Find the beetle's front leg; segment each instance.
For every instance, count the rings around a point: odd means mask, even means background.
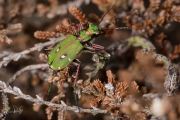
[[[94,54],[96,50],[97,49],[92,48],[94,47],[88,46],[87,43],[84,47],[83,51],[87,52],[92,53]]]
[[[97,50],[104,50],[106,49],[102,46],[96,44],[90,43],[92,47],[93,48]]]
[[[97,51],[106,51],[104,47],[96,44],[89,43],[84,45],[84,50],[91,53],[97,53]]]
[[[90,47],[90,49],[99,50],[105,50],[105,48],[103,46],[95,44],[91,42],[89,42],[89,43],[85,45],[88,47]]]
[[[111,55],[106,51],[104,47],[96,44],[90,43],[89,42],[88,46],[85,46],[85,48],[88,52],[95,53],[94,55],[93,53],[93,59],[92,57],[93,61],[98,62],[100,61],[98,60],[104,60],[109,59]]]
[[[111,55],[105,50],[100,50],[95,53],[97,54],[93,54],[92,60],[95,62],[102,62],[108,59],[110,59]]]
[[[103,61],[109,59],[111,55],[106,51],[104,47],[96,44],[89,43],[89,46],[85,47],[86,49],[92,53],[94,53],[92,59],[94,62],[99,62],[103,60]]]

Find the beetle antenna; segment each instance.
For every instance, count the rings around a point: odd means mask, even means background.
[[[127,29],[132,30],[132,28],[128,27],[121,27],[117,28],[113,28],[117,30],[122,30]]]
[[[128,27],[120,27],[116,28],[107,28],[103,30],[126,30],[127,29],[132,31],[132,28]]]
[[[108,13],[113,9],[114,6],[115,8],[115,5],[113,5],[102,17],[99,23],[97,24],[99,25],[107,14]]]

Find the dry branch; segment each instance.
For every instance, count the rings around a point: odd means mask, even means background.
[[[19,58],[20,58],[24,55],[28,54],[34,51],[39,51],[45,47],[51,45],[55,44],[55,43],[59,42],[65,38],[67,36],[62,36],[62,37],[55,39],[51,39],[53,40],[43,43],[39,43],[34,45],[34,47],[28,49],[18,53],[12,54],[11,54],[8,56],[3,58],[3,61],[0,62],[0,69],[3,65],[6,66],[10,61],[14,60],[15,61],[19,60]]]
[[[149,52],[153,52],[153,56],[155,60],[162,62],[165,64],[166,68],[165,74],[166,74],[164,85],[165,88],[169,96],[176,94],[179,90],[180,85],[179,82],[180,84],[179,78],[179,74],[178,72],[171,62],[170,59],[163,55],[159,54],[158,55],[155,51],[155,48],[153,44],[148,40],[142,37],[138,36],[133,36],[135,37],[131,37],[127,39],[127,40],[129,44],[130,45],[136,47],[142,47],[143,49],[142,51],[144,55],[148,54]]]
[[[75,0],[77,1],[73,1],[67,2],[67,3],[60,6],[58,6],[58,9],[57,7],[55,11],[52,7],[52,10],[48,13],[47,17],[52,18],[58,15],[63,15],[67,14],[69,8],[72,7],[80,7],[83,3],[88,4],[89,4],[90,0]]]
[[[18,76],[24,72],[29,70],[40,69],[44,69],[49,67],[49,65],[47,64],[39,64],[35,65],[30,65],[23,68],[15,73],[10,79],[7,83],[7,84],[11,84]]]
[[[55,107],[58,111],[63,110],[67,111],[66,110],[77,112],[84,113],[90,113],[94,115],[98,114],[99,113],[105,114],[108,113],[107,110],[103,110],[87,109],[80,108],[78,109],[78,107],[77,106],[73,106],[73,107],[60,104],[56,104],[51,102],[45,101],[40,97],[37,95],[36,94],[36,98],[31,97],[30,95],[26,95],[22,93],[22,92],[19,88],[15,87],[12,88],[11,86],[7,86],[6,83],[5,83],[1,81],[0,82],[0,86],[1,92],[12,94],[16,96],[15,98],[17,99],[21,98],[32,102],[35,104],[39,104],[42,105],[42,104],[46,105],[50,107]],[[80,112],[79,110],[80,109]]]

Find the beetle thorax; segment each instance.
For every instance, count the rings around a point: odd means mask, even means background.
[[[81,30],[79,35],[80,39],[82,39],[83,42],[91,40],[91,34],[89,34],[87,30]]]
[[[88,28],[89,29],[83,30],[81,30],[79,35],[79,39],[81,39],[81,41],[85,42],[91,40],[93,35],[96,34],[100,33],[99,32],[99,29],[97,25],[95,24],[90,24]]]

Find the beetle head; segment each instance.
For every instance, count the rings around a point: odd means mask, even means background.
[[[89,30],[92,35],[95,34],[99,34],[99,28],[96,24],[90,23],[89,26],[88,30]]]

